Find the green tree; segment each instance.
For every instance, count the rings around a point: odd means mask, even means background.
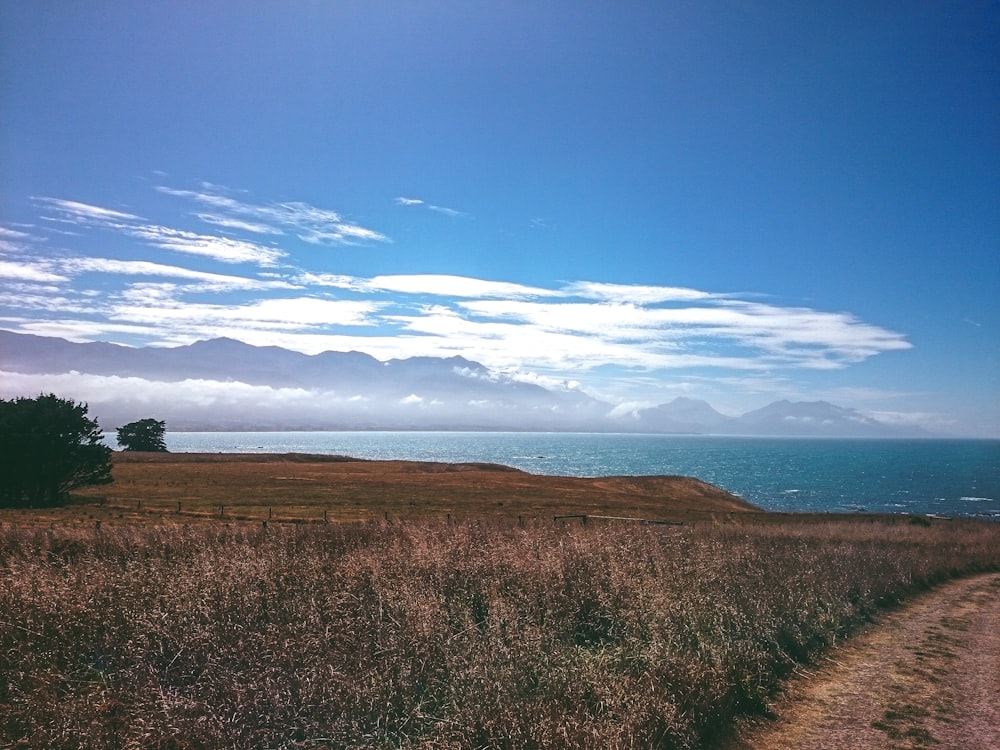
[[[117,441],[120,447],[126,451],[166,452],[167,448],[164,439],[166,422],[148,418],[129,423],[117,429]]]
[[[36,397],[0,401],[0,507],[32,506],[58,503],[66,498],[71,490],[82,486],[107,484],[113,481],[111,473],[111,449],[103,443],[102,432],[96,421],[87,417],[88,406],[49,394]]]

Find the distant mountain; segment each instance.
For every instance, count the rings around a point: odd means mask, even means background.
[[[855,410],[836,406],[825,401],[805,402],[791,402],[783,400],[743,415],[735,421],[746,434],[763,435],[873,437],[888,437],[903,434],[904,430],[892,425],[882,423]],[[905,433],[913,435],[913,428],[906,428]]]
[[[153,414],[176,429],[594,429],[611,407],[576,390],[554,391],[494,373],[479,363],[460,357],[395,359],[383,362],[360,352],[328,352],[311,356],[277,347],[257,347],[224,337],[171,348],[134,348],[104,343],[74,343],[59,339],[0,331],[0,371],[28,374],[78,373],[182,385],[172,388],[131,386],[106,402],[90,400],[91,412],[103,416],[102,424],[117,424]],[[219,384],[234,385],[227,394]]]
[[[658,433],[881,437],[916,433],[879,422],[857,411],[822,402],[778,402],[735,418],[721,414],[704,401],[683,397],[621,417],[615,406],[572,389],[551,389],[509,378],[463,357],[419,357],[381,361],[361,352],[325,352],[311,356],[277,347],[257,347],[224,337],[171,348],[133,348],[107,343],[75,343],[61,339],[0,331],[0,371],[28,376],[79,374],[66,381],[83,390],[58,394],[89,402],[91,412],[107,428],[150,416],[167,421],[169,430],[407,429],[605,431]]]
[[[679,397],[672,401],[655,407],[640,410],[638,417],[643,425],[655,432],[674,433],[727,433],[737,424],[736,420],[717,411],[704,400]]]

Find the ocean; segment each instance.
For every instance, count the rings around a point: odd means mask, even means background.
[[[776,511],[919,513],[1000,519],[1000,440],[888,439],[834,439],[560,433],[434,432],[167,432],[167,449],[176,452],[247,452],[336,454],[371,459],[403,459],[448,462],[486,462],[510,465],[532,473],[577,476],[644,475],[687,475],[711,482],[765,509]],[[108,445],[115,445],[113,432],[107,436]]]

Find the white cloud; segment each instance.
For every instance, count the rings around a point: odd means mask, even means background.
[[[278,388],[267,386],[257,386],[239,382],[192,379],[176,382],[151,381],[135,377],[103,376],[77,373],[53,374],[27,374],[2,372],[0,391],[6,398],[22,395],[33,396],[40,392],[57,392],[100,409],[101,405],[130,403],[141,405],[168,404],[173,408],[209,409],[224,406],[234,406],[244,408],[247,414],[256,414],[261,409],[314,409],[335,404],[341,400],[333,393],[297,388]]]
[[[582,281],[569,284],[563,289],[567,294],[591,299],[640,304],[651,304],[668,302],[704,300],[716,298],[720,296],[702,291],[687,288],[643,285],[618,284]]]
[[[336,288],[355,291],[369,291],[370,289],[366,280],[358,277],[336,274],[323,273],[301,272],[292,277],[293,283],[309,286]]]
[[[95,307],[94,303],[86,299],[86,295],[81,293],[77,298],[62,293],[59,288],[29,284],[14,284],[6,286],[0,293],[0,306],[10,310],[30,311],[36,314],[41,311],[49,313],[72,314],[86,314],[100,311],[100,307]]]
[[[22,255],[31,248],[32,244],[45,242],[46,238],[32,234],[32,233],[0,225],[0,252],[11,255]],[[31,225],[17,225],[27,228],[35,228]]]
[[[461,276],[437,274],[411,274],[407,275],[387,275],[377,276],[361,283],[355,288],[396,292],[408,294],[465,298],[524,297],[551,296],[556,293],[545,289],[506,282],[491,281]]]
[[[946,415],[932,412],[923,412],[915,411],[911,412],[880,410],[868,412],[866,415],[883,423],[897,426],[920,427],[933,431],[946,431],[954,426],[952,419]]]
[[[385,235],[344,218],[339,212],[300,202],[254,203],[226,188],[204,184],[198,191],[158,187],[158,192],[193,204],[198,219],[220,229],[220,234],[195,232],[154,223],[128,212],[57,198],[34,199],[56,221],[85,233],[106,230],[153,248],[228,264],[255,264],[258,274],[219,273],[151,260],[64,256],[27,260],[19,257],[43,240],[11,228],[0,231],[0,239],[23,244],[8,260],[0,261],[0,299],[18,330],[83,340],[107,338],[164,345],[226,335],[257,345],[275,345],[306,352],[361,350],[383,360],[415,356],[464,356],[517,379],[553,387],[588,389],[615,378],[653,388],[666,371],[728,370],[761,382],[779,372],[839,369],[881,353],[912,348],[904,335],[866,322],[850,314],[752,301],[752,293],[720,293],[675,286],[571,280],[545,287],[449,274],[387,274],[365,277],[311,270],[293,265],[288,249],[240,238],[241,234],[301,239],[312,244],[346,244],[390,241]],[[90,288],[64,289],[73,276],[127,276],[125,288],[106,278],[83,278]],[[396,204],[459,214],[416,198],[400,196]]]
[[[900,334],[858,321],[851,316],[839,313],[826,313],[804,308],[788,308],[712,298],[706,306],[660,307],[605,302],[589,303],[552,301],[498,300],[478,300],[457,303],[475,318],[510,322],[546,331],[627,344],[693,349],[709,352],[721,345],[736,346],[765,355],[773,365],[781,363],[819,369],[837,368],[884,351],[908,349],[912,346]]]
[[[582,385],[580,381],[573,379],[553,377],[539,374],[535,372],[522,370],[515,370],[504,373],[505,376],[511,380],[538,385],[548,390],[559,391],[578,391],[582,390]]]
[[[628,419],[637,420],[639,416],[638,412],[643,409],[655,406],[653,402],[635,401],[623,401],[609,411],[608,416],[613,419]]]
[[[432,211],[452,217],[463,217],[468,215],[463,212],[447,207],[428,204],[427,208]]]
[[[301,331],[305,329],[335,326],[369,326],[373,324],[372,316],[378,308],[377,304],[366,301],[326,300],[307,297],[268,299],[246,304],[230,305],[195,303],[180,303],[173,300],[170,289],[163,290],[153,286],[133,287],[132,294],[145,293],[142,298],[115,305],[109,315],[113,320],[149,325],[158,323],[163,327],[195,334],[226,335],[242,339],[248,327],[273,331]]]
[[[156,247],[170,251],[209,257],[225,263],[254,263],[264,266],[272,266],[287,254],[282,250],[232,238],[201,234],[155,225],[148,224],[139,226],[122,228],[125,233],[144,240]]]
[[[53,272],[48,264],[35,262],[0,261],[0,278],[21,281],[41,283],[59,283],[67,281],[67,277]]]
[[[227,229],[233,229],[252,233],[261,234],[280,235],[284,233],[281,230],[261,223],[255,223],[239,219],[226,217],[214,214],[199,213],[195,215],[204,222]]]
[[[479,321],[462,316],[458,311],[439,305],[424,307],[412,314],[384,314],[385,318],[400,323],[405,331],[419,337],[414,340],[424,352],[434,356],[463,355],[495,368],[524,368],[566,372],[585,372],[608,366],[641,369],[671,369],[680,367],[717,366],[744,369],[757,369],[768,366],[749,357],[735,357],[714,353],[686,353],[670,345],[660,346],[642,345],[605,336],[582,335],[578,332],[564,332],[531,322]]]
[[[559,296],[560,292],[508,282],[486,280],[462,276],[441,274],[425,274],[383,275],[367,278],[337,274],[303,272],[292,277],[293,281],[298,284],[344,289],[362,293],[398,293],[410,295],[462,298],[515,298],[547,296]]]
[[[264,280],[198,271],[181,267],[145,261],[127,261],[92,257],[67,259],[60,261],[59,266],[66,273],[103,273],[133,276],[155,276],[191,280],[204,283],[199,289],[234,290],[291,289],[297,286],[282,280]]]
[[[452,217],[467,217],[466,213],[452,208],[428,203],[421,199],[404,197],[400,196],[395,199],[396,204],[402,206],[423,206],[428,210]]]
[[[377,232],[358,226],[340,223],[331,230],[306,230],[298,235],[299,239],[312,244],[350,244],[354,241],[360,240],[367,241],[387,241],[387,237]]]
[[[183,190],[160,186],[156,188],[160,193],[188,200],[213,209],[212,216],[217,224],[224,220],[229,222],[227,228],[239,228],[235,222],[247,223],[244,228],[255,233],[292,234],[307,242],[314,244],[350,244],[361,241],[389,241],[386,236],[374,230],[344,220],[338,211],[320,208],[298,201],[263,204],[250,203],[224,194],[225,188],[205,184],[202,191]],[[202,219],[206,214],[198,214]]]
[[[902,335],[861,321],[848,314],[753,303],[708,293],[671,287],[609,285],[584,282],[551,289],[451,275],[426,274],[361,277],[300,272],[284,278],[249,279],[142,261],[87,258],[62,260],[61,273],[110,273],[156,277],[193,283],[136,283],[89,305],[94,313],[107,315],[108,322],[158,329],[157,343],[184,341],[220,335],[307,351],[360,349],[385,358],[405,356],[464,356],[496,369],[533,372],[563,380],[565,372],[593,372],[609,367],[644,372],[710,367],[755,372],[778,369],[837,369],[880,353],[911,348]],[[234,290],[278,291],[283,288],[339,289],[355,298],[334,300],[306,294],[294,297],[269,297],[232,304],[187,299],[194,292]],[[338,330],[346,326],[373,329],[359,338]],[[55,308],[67,312],[80,308],[80,304],[63,298]],[[35,270],[35,280],[56,279],[55,269]],[[10,273],[31,275],[17,264]]]
[[[150,223],[144,223],[138,216],[78,202],[51,198],[33,198],[36,202],[56,210],[60,221],[87,226],[97,226],[142,240],[155,247],[171,251],[208,257],[227,263],[254,263],[265,266],[274,266],[285,254],[282,250],[247,241],[222,236],[206,235]]]
[[[32,197],[34,201],[55,210],[69,220],[99,223],[141,221],[140,217],[133,214],[118,211],[80,202],[47,197]]]
[[[142,326],[118,323],[105,319],[93,320],[71,318],[63,319],[28,320],[9,327],[20,332],[43,336],[64,338],[76,342],[119,340],[124,337],[147,342],[159,343],[164,329],[155,324]],[[65,312],[86,312],[85,309]]]

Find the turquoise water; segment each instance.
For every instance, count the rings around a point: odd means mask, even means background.
[[[671,474],[694,476],[729,490],[766,509],[782,511],[879,512],[910,512],[1000,519],[1000,440],[897,440],[809,439],[611,434],[417,432],[232,432],[166,433],[167,448],[176,452],[295,452],[348,455],[361,458],[491,462],[513,466],[532,473],[581,476]]]

